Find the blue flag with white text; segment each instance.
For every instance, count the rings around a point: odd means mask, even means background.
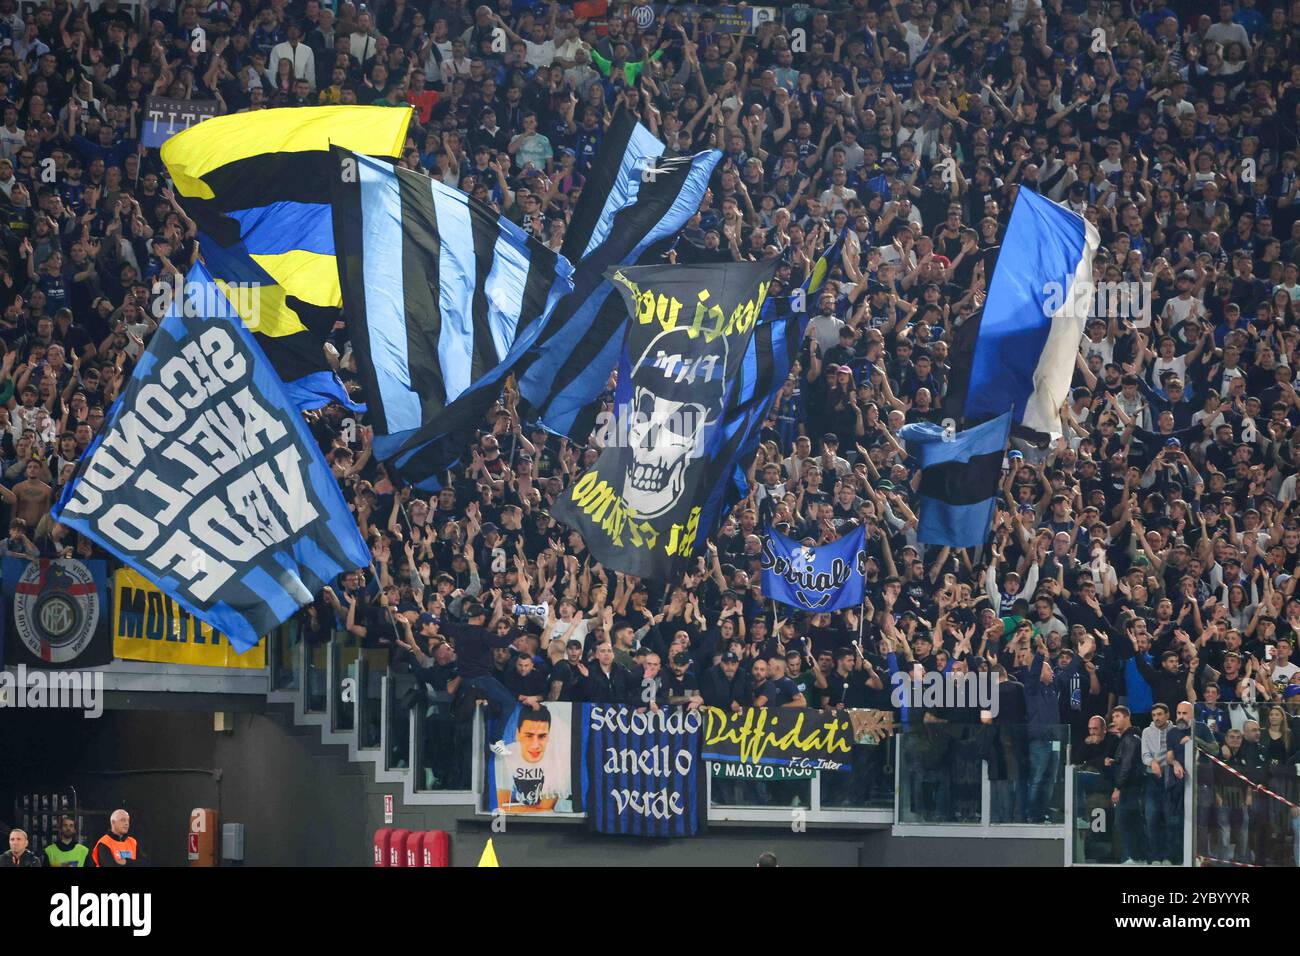
[[[54,509],[53,518],[86,535],[147,577],[181,606],[228,637],[241,653],[309,602],[340,572],[368,565],[371,556],[323,456],[277,374],[227,298],[202,265],[193,266],[183,290],[140,357],[127,386]]]
[[[821,613],[860,606],[864,597],[864,580],[862,570],[866,557],[865,529],[860,527],[831,544],[809,545],[796,541],[773,529],[766,531],[760,554],[763,575],[762,588],[764,594],[781,603],[806,611]]]
[[[701,756],[705,711],[679,706],[646,711],[621,705],[582,704],[580,732],[586,759],[582,766],[582,779],[591,828],[598,833],[647,837],[682,837],[696,835],[705,824],[707,766]]]

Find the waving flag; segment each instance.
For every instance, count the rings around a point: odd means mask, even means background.
[[[597,462],[577,479],[552,507],[553,516],[579,531],[591,552],[604,566],[655,580],[666,580],[692,559],[717,514],[705,508],[731,479],[735,453],[721,427],[747,395],[745,385],[756,373],[744,366],[776,263],[772,260],[701,266],[642,266],[610,271],[632,317],[625,337],[616,398],[618,420]]]
[[[406,481],[420,488],[437,489],[444,470],[454,463],[496,399],[514,358],[533,342],[561,297],[572,289],[570,264],[484,203],[426,176],[340,150],[336,158],[335,223],[346,313],[376,430],[375,453],[393,464]]]
[[[299,407],[309,409],[334,401],[352,404],[327,362],[322,346],[340,315],[341,296],[333,243],[329,184],[335,168],[329,152],[331,144],[367,155],[396,158],[404,146],[411,110],[354,105],[275,109],[228,115],[203,122],[168,139],[160,152],[185,209],[199,228],[200,253],[208,270],[227,292]]]
[[[832,543],[819,545],[803,544],[772,529],[766,531],[760,555],[763,578],[762,594],[803,611],[828,612],[861,605],[864,600],[865,529],[860,527]]]
[[[141,573],[192,614],[226,635],[241,652],[308,602],[340,572],[369,565],[369,551],[307,425],[232,304],[201,264],[190,271],[184,300],[176,301],[139,359],[131,379],[53,511],[53,518],[88,536]]]
[[[918,456],[922,470],[919,504],[918,538],[923,543],[962,547],[981,546],[987,538],[995,506],[1004,453],[1009,436],[1012,413],[1008,411],[992,420],[956,433],[950,432],[931,422],[920,422],[904,425],[899,435],[907,444],[908,453]]]
[[[757,449],[762,423],[777,393],[785,381],[798,357],[809,317],[806,306],[820,291],[840,260],[848,229],[816,260],[805,282],[790,296],[768,297],[742,367],[747,373],[741,379],[737,401],[731,407],[723,427],[725,453],[734,461],[732,484],[715,488],[715,494],[706,505],[706,514],[710,516],[748,495],[747,473]]]
[[[664,144],[629,113],[620,108],[607,131],[560,250],[574,265],[574,291],[559,304],[553,317],[512,369],[519,384],[521,416],[527,421],[538,421],[551,432],[585,442],[595,422],[596,404],[619,357],[628,312],[605,275],[610,267],[657,263],[673,239],[697,211],[721,152],[710,150],[691,157],[663,157]]]
[[[391,391],[424,368],[427,387],[415,389],[424,404],[417,423],[412,400],[407,414],[383,421],[378,442],[375,453],[392,461],[404,479],[422,489],[436,489],[496,400],[507,376],[514,375],[520,393],[520,417],[557,433],[585,438],[594,426],[597,402],[618,359],[627,320],[626,308],[604,275],[607,268],[655,259],[697,210],[720,154],[714,150],[692,157],[662,158],[663,144],[630,115],[621,111],[612,122],[559,256],[488,211],[442,215],[456,201],[472,212],[480,207],[452,189],[414,185],[427,179],[395,170],[383,186],[378,164],[362,162],[358,185],[335,177],[336,243],[342,258],[344,307],[353,330],[366,326],[370,340],[378,329],[413,325],[404,316],[430,314],[413,296],[428,296],[411,274],[413,267],[437,284],[447,275],[473,278],[438,287],[440,338],[437,342],[413,332],[390,342],[394,366],[386,366],[381,350],[357,351],[359,364],[375,364],[375,382],[388,382]],[[503,250],[490,233],[501,229],[515,251],[506,258],[528,274],[511,290],[489,279]],[[439,206],[430,213],[417,210],[410,196],[431,188]],[[496,326],[482,318],[494,303],[507,318]],[[446,338],[449,322],[463,325],[463,336]],[[406,301],[399,306],[388,292],[400,288]],[[543,296],[544,279],[555,279]]]
[[[1086,317],[1093,257],[1101,243],[1096,229],[1079,215],[1025,188],[1019,190],[1000,255],[994,268],[984,307],[956,330],[950,364],[952,371],[943,410],[948,417],[975,423],[1013,408],[1013,420],[1027,429],[1052,436],[1061,434],[1059,409],[1067,397]]]

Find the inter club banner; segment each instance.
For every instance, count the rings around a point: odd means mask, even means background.
[[[120,568],[114,574],[112,623],[113,649],[115,658],[181,665],[256,669],[266,666],[265,639],[247,653],[240,654],[223,635],[192,615],[137,572],[129,568]]]
[[[0,617],[4,625],[4,664],[43,668],[86,668],[110,663],[114,657],[107,603],[106,564],[103,560],[31,560],[5,556],[1,568],[6,611]]]
[[[754,370],[743,367],[775,265],[770,262],[698,266],[643,266],[609,270],[607,276],[624,297],[631,315],[620,361],[614,421],[604,423],[604,449],[595,464],[572,484],[552,509],[557,518],[580,532],[590,552],[606,567],[654,580],[665,580],[696,555],[700,541],[711,530],[701,512],[716,486],[731,475],[732,460],[717,460],[727,437],[723,425],[729,405],[741,394],[737,384],[752,385]]]
[[[226,635],[243,652],[310,601],[339,573],[371,563],[368,549],[308,426],[243,321],[201,264],[194,266],[183,289],[138,361],[128,384],[54,510],[54,518],[86,535],[140,572],[189,612]]]
[[[684,25],[693,29],[705,12],[715,17],[714,30],[720,33],[738,34],[755,32],[764,23],[780,19],[780,9],[771,5],[752,7],[728,5],[717,6],[698,4],[676,3],[671,4],[660,3],[654,4],[636,4],[632,10],[632,17],[641,31],[646,31],[670,11],[680,11],[683,15]]]
[[[763,577],[763,593],[779,602],[805,611],[828,612],[861,605],[864,599],[865,529],[859,528],[829,545],[804,545],[774,530],[766,531],[760,554]]]
[[[581,765],[580,735],[573,733],[574,705],[563,702],[546,702],[535,708],[519,705],[507,716],[489,719],[486,726],[485,781],[481,810],[492,813],[527,813],[531,815],[582,814],[581,789],[575,790],[575,768]]]
[[[652,837],[690,836],[697,833],[703,820],[706,795],[700,749],[703,717],[700,711],[682,707],[638,712],[622,705],[583,705],[582,730],[587,755],[583,785],[592,829],[603,833]]]
[[[217,114],[218,103],[214,100],[199,101],[149,95],[146,99],[145,112],[141,122],[141,137],[144,147],[159,148],[169,138],[203,121],[214,118]]]
[[[702,756],[707,760],[755,765],[774,765],[800,769],[834,771],[847,770],[856,730],[847,711],[821,711],[809,708],[746,708],[736,713],[710,707],[705,709]]]

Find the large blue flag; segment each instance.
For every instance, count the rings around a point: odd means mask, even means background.
[[[1030,430],[1048,435],[1060,435],[1060,409],[1068,394],[1091,297],[1093,256],[1101,243],[1096,229],[1079,215],[1025,188],[1020,188],[989,285],[985,306],[955,331],[949,388],[943,403],[946,416],[976,423],[1013,408],[1014,421]]]
[[[192,614],[227,635],[237,649],[245,650],[307,603],[340,572],[369,564],[369,553],[334,478],[295,404],[232,304],[201,264],[190,271],[183,299],[176,301],[138,361],[131,379],[54,510],[55,519],[83,533],[140,572]]]
[[[665,144],[626,110],[620,109],[610,124],[566,232],[562,253],[574,264],[574,289],[557,307],[552,320],[514,365],[525,420],[536,420],[549,431],[585,442],[594,424],[599,399],[620,356],[627,319],[626,307],[605,274],[612,267],[657,263],[699,207],[721,153],[712,149],[692,156],[664,157]]]
[[[779,602],[805,611],[827,612],[860,606],[864,598],[865,529],[860,527],[831,544],[808,545],[792,539],[773,529],[766,530],[760,557],[763,574],[762,588],[764,594]]]
[[[922,470],[920,493],[918,538],[922,543],[961,547],[977,547],[985,542],[991,524],[1004,455],[1011,425],[1012,413],[1008,411],[980,425],[955,433],[930,422],[919,422],[904,426],[900,431],[909,453],[918,457]]]
[[[539,336],[559,299],[573,289],[570,263],[486,204],[426,176],[341,150],[335,157],[341,169],[335,184],[334,225],[344,304],[376,433],[374,448],[409,483],[426,490],[436,490],[485,419],[519,355]]]

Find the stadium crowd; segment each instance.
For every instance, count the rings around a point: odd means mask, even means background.
[[[1061,726],[1074,762],[1091,768],[1131,828],[1147,830],[1130,857],[1174,858],[1166,838],[1186,736],[1223,762],[1210,807],[1225,844],[1257,839],[1251,859],[1300,858],[1295,809],[1260,797],[1257,784],[1297,801],[1300,715],[1300,532],[1296,298],[1300,296],[1300,4],[1076,0],[823,0],[787,5],[754,27],[744,11],[662,5],[647,29],[623,5],[393,0],[368,5],[299,0],[21,5],[0,0],[0,338],[0,493],[11,517],[0,553],[47,557],[96,553],[48,515],[157,324],[158,287],[202,253],[156,152],[138,141],[146,95],[217,101],[219,112],[329,104],[411,105],[416,113],[402,163],[474,194],[557,250],[614,109],[631,109],[674,155],[722,149],[708,195],[668,256],[681,264],[777,257],[779,289],[799,284],[819,252],[847,228],[844,259],[815,302],[799,362],[771,410],[751,472],[751,488],[680,580],[646,582],[600,566],[548,508],[598,452],[598,439],[562,440],[521,422],[510,386],[444,489],[428,498],[397,488],[372,453],[367,423],[332,405],[308,417],[374,555],[371,567],[347,574],[300,615],[303,634],[385,648],[433,691],[501,706],[555,700],[890,709],[894,670],[989,671],[1000,680],[998,724],[1026,727],[1016,818],[1039,823],[1062,751],[1042,745]],[[906,422],[942,421],[951,336],[984,302],[1006,225],[1018,188],[1032,189],[1079,212],[1099,229],[1098,299],[1083,336],[1061,440],[1010,451],[990,539],[983,549],[933,549],[916,540],[918,471],[897,433]],[[759,535],[769,525],[818,544],[866,526],[868,601],[861,610],[800,616],[762,596]],[[360,390],[344,327],[328,346],[341,377]],[[1277,845],[1260,845],[1251,807],[1281,813]],[[901,723],[981,722],[974,714],[912,710]]]

